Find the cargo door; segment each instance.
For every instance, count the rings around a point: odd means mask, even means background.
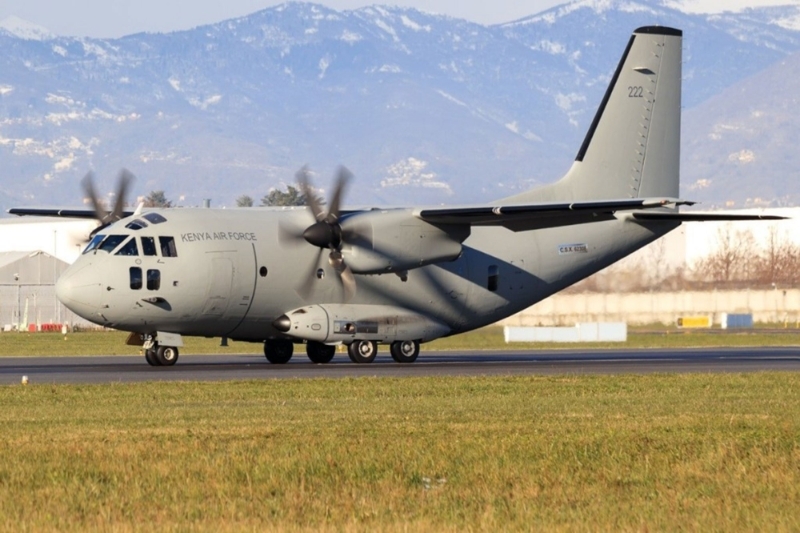
[[[213,257],[210,262],[210,282],[207,289],[206,300],[202,314],[206,317],[222,317],[227,310],[233,281],[233,266],[231,260],[225,257]]]

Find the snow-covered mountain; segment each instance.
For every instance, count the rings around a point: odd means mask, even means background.
[[[259,198],[272,187],[291,182],[294,171],[306,162],[320,174],[315,181],[324,188],[338,163],[345,163],[358,177],[346,201],[351,204],[426,204],[487,201],[560,176],[569,166],[633,28],[658,23],[685,30],[684,99],[687,117],[706,117],[704,109],[736,109],[719,104],[738,83],[756,83],[764,71],[800,50],[800,32],[789,22],[800,15],[796,6],[710,15],[685,13],[654,0],[581,0],[505,24],[490,27],[404,8],[373,7],[341,12],[309,3],[290,3],[216,24],[168,34],[139,34],[113,40],[40,36],[37,40],[3,28],[0,33],[0,205],[77,203],[79,178],[92,167],[103,178],[101,186],[111,190],[117,169],[125,165],[137,175],[136,194],[160,188],[181,205],[196,205],[208,197],[217,205],[230,205],[243,193]],[[728,188],[697,187],[698,176],[683,169],[688,184],[714,204],[744,205],[748,195]],[[800,198],[795,180],[777,181],[767,200]],[[727,164],[727,147],[717,155],[719,167],[713,167],[715,153],[708,153],[708,173]],[[706,131],[684,129],[685,146],[692,147]],[[798,82],[796,77],[763,89],[780,93]],[[715,173],[713,183],[726,183]]]

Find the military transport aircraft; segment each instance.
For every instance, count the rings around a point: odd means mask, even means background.
[[[299,184],[311,205],[301,208],[196,209],[123,209],[129,175],[122,173],[115,207],[108,212],[98,199],[90,179],[84,182],[94,210],[12,209],[10,214],[95,217],[101,222],[83,253],[56,282],[57,297],[70,309],[93,323],[131,332],[128,343],[143,346],[147,362],[155,366],[174,365],[184,336],[218,337],[263,343],[265,356],[272,363],[288,363],[296,345],[302,344],[313,363],[331,362],[337,345],[344,344],[353,363],[373,362],[380,343],[389,344],[392,357],[401,364],[415,361],[423,342],[483,327],[519,311],[604,268],[671,231],[685,221],[781,218],[724,214],[680,213],[678,207],[692,203],[678,199],[679,167],[682,31],[656,26],[638,28],[631,37],[588,132],[567,175],[555,183],[481,206],[344,210],[341,205],[349,173],[342,168],[327,207],[316,200],[305,169],[298,173]]]

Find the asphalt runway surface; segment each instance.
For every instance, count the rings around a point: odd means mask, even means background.
[[[287,365],[272,365],[262,356],[250,354],[198,355],[181,355],[176,365],[171,367],[150,367],[141,356],[41,357],[0,357],[0,384],[19,384],[23,375],[33,384],[66,383],[101,383],[159,381],[212,381],[225,380],[377,376],[394,377],[435,375],[474,376],[507,375],[602,374],[714,372],[800,371],[800,347],[735,348],[587,350],[423,352],[414,364],[397,364],[386,354],[380,354],[372,364],[352,364],[346,354],[338,354],[331,363],[323,365],[312,364],[303,353],[297,353]]]

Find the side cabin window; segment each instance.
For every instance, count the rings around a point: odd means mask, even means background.
[[[141,290],[143,282],[142,275],[142,269],[138,267],[132,267],[129,269],[130,281],[130,288],[133,290]]]
[[[147,270],[147,290],[160,290],[160,270]]]
[[[493,292],[497,291],[499,282],[499,267],[496,265],[490,265],[488,269],[488,275],[487,286],[488,290]]]
[[[143,255],[148,256],[157,256],[157,250],[154,237],[141,237]]]
[[[124,244],[115,255],[120,256],[138,256],[138,249],[135,237],[131,237],[131,239]]]
[[[161,252],[161,257],[177,257],[177,252],[175,244],[175,241],[173,237],[165,237],[161,236],[163,237],[159,237],[159,241]]]

